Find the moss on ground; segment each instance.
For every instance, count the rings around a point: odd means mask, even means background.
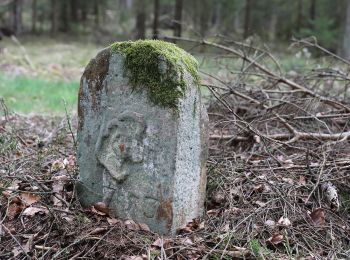
[[[112,51],[120,53],[125,57],[125,72],[129,78],[133,88],[137,90],[145,86],[148,90],[148,96],[153,103],[160,106],[177,109],[178,99],[184,96],[186,89],[186,83],[184,79],[185,71],[188,71],[192,76],[196,85],[199,85],[200,80],[197,69],[198,64],[195,58],[174,44],[157,40],[140,40],[136,41],[118,42],[112,44]]]

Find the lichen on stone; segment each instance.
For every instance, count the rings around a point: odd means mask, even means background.
[[[155,104],[163,107],[167,107],[177,109],[178,102],[179,98],[183,97],[186,90],[185,71],[188,71],[192,77],[195,85],[199,85],[200,80],[197,69],[198,64],[195,58],[174,44],[158,40],[139,40],[134,42],[130,41],[113,43],[111,47],[112,51],[122,54],[125,58],[125,72],[129,79],[132,86],[136,91],[146,86],[149,99]]]

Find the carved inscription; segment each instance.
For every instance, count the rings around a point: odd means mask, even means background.
[[[130,215],[136,215],[143,211],[144,216],[148,218],[154,218],[159,202],[157,194],[152,194],[141,186],[137,187],[133,190],[129,190],[124,187],[129,178],[139,178],[144,180],[145,187],[156,186],[156,182],[144,172],[142,164],[144,157],[144,145],[143,143],[145,136],[146,125],[142,115],[134,112],[125,112],[117,117],[109,121],[101,131],[96,147],[97,159],[104,168],[103,179],[104,202],[109,205],[112,200],[118,201],[116,207],[125,212],[129,212]],[[143,209],[140,209],[137,205],[143,205]]]
[[[128,165],[140,163],[143,161],[143,142],[146,126],[142,115],[134,112],[125,112],[116,118],[109,121],[101,132],[99,139],[96,146],[96,152],[98,160],[105,168],[105,172],[111,176],[116,182],[122,182],[126,179],[128,174],[130,174],[126,169]]]

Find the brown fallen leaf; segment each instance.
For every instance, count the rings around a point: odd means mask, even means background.
[[[313,223],[313,224],[322,226],[323,225],[325,224],[325,217],[324,210],[322,208],[318,208],[316,209],[310,213],[310,217]]]
[[[89,233],[89,235],[97,235],[105,232],[105,230],[106,232],[108,228],[106,227],[98,227],[96,228]]]
[[[30,235],[27,242],[24,246],[23,248],[26,253],[30,252],[32,250],[33,246],[33,241],[35,237],[35,235]]]
[[[139,231],[141,229],[139,225],[135,222],[132,220],[125,220],[124,223],[127,228],[128,229],[134,231]]]
[[[65,197],[64,187],[67,182],[68,182],[69,178],[67,175],[59,175],[57,176],[53,176],[52,179],[53,180],[52,189],[55,194],[55,196],[52,196],[52,199],[55,206],[60,207],[63,205],[62,199],[63,201]]]
[[[277,245],[281,243],[284,239],[284,236],[280,234],[274,234],[273,236],[269,238],[266,242],[269,244],[273,245]]]
[[[300,176],[299,179],[298,184],[299,182],[299,185],[305,186],[306,184],[306,180],[305,176]]]
[[[260,193],[264,191],[264,185],[263,184],[259,184],[259,185],[254,186],[253,190],[256,192]]]
[[[39,201],[41,198],[40,196],[32,193],[24,192],[26,193],[21,193],[20,198],[21,196],[21,199],[25,204],[29,206]]]
[[[287,178],[282,178],[283,181],[291,185],[293,185],[294,184],[294,180],[290,178],[285,177]]]
[[[104,202],[98,202],[94,204],[93,205],[93,206],[95,210],[100,212],[103,213],[105,214],[103,215],[108,215],[110,214],[110,210]]]
[[[258,201],[254,201],[254,204],[258,205],[260,207],[264,207],[268,204],[267,203],[257,200]]]
[[[55,160],[52,164],[51,168],[51,172],[55,172],[62,169],[65,169],[65,165],[62,159],[57,159],[59,160]]]
[[[274,228],[276,226],[276,222],[272,220],[268,219],[270,220],[266,220],[264,224],[266,226],[270,228]]]
[[[214,203],[218,204],[222,204],[226,202],[226,196],[224,192],[220,190],[218,191],[216,191],[213,195],[212,199]]]
[[[148,225],[143,223],[139,223],[140,230],[150,232],[150,229]]]
[[[291,222],[287,217],[283,217],[283,216],[278,220],[278,224],[284,226],[291,226]]]
[[[27,208],[23,211],[22,215],[26,216],[30,216],[30,217],[35,215],[35,214],[40,212],[43,213],[47,214],[49,213],[48,209],[47,209],[43,207],[35,207],[31,206]]]
[[[164,238],[164,237],[162,238],[158,238],[152,243],[152,247],[158,248],[162,248],[163,247],[165,249],[169,249],[167,248],[171,247],[172,243],[172,239],[168,238]]]
[[[119,259],[124,260],[143,260],[148,259],[141,256],[128,256],[124,255]]]
[[[25,207],[23,204],[24,203],[19,203],[11,202],[8,207],[6,212],[6,216],[10,219],[8,220],[13,220],[16,216],[20,214]]]
[[[208,217],[217,217],[219,214],[220,216],[220,214],[222,210],[220,209],[210,209],[212,210],[208,210],[206,213]]]
[[[13,255],[14,259],[15,258],[23,252],[21,251],[23,251],[21,247],[17,246],[19,247],[12,248],[14,249],[11,251]]]
[[[19,188],[19,184],[22,182],[19,180],[14,180],[11,184],[11,185],[6,188],[2,193],[5,197],[10,197],[12,193],[18,190]]]
[[[118,219],[111,217],[107,217],[107,222],[111,225],[122,224],[122,221]]]
[[[182,245],[190,246],[194,245],[194,242],[188,237],[184,237],[184,238],[180,240]]]

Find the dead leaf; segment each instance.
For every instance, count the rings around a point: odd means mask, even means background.
[[[55,172],[61,170],[61,169],[65,169],[65,165],[62,159],[57,159],[59,160],[55,160],[52,164],[51,168],[51,172]]]
[[[31,206],[27,208],[23,211],[22,215],[27,216],[33,216],[37,213],[41,212],[42,213],[48,214],[49,213],[48,209],[47,209],[43,207],[35,207]]]
[[[338,211],[340,207],[340,204],[337,189],[335,185],[334,185],[330,182],[326,182],[321,185],[322,190],[325,194],[325,196],[328,201],[331,205],[332,209],[334,209]]]
[[[9,197],[12,192],[13,194],[13,192],[18,190],[19,188],[19,184],[22,182],[19,180],[14,180],[11,184],[11,185],[6,188],[5,191],[2,192],[3,195],[7,197]]]
[[[259,201],[255,201],[254,204],[258,205],[260,207],[265,207],[267,203],[266,203]]]
[[[293,185],[294,184],[294,180],[290,178],[282,178],[283,181],[289,184]]]
[[[298,183],[303,186],[307,185],[306,184],[306,180],[305,176],[300,176],[299,179]]]
[[[150,232],[150,229],[147,224],[141,223],[139,223],[140,228],[143,232],[144,231]]]
[[[214,194],[212,199],[214,203],[218,204],[222,204],[226,202],[226,196],[224,192],[220,190],[218,192],[217,190]]]
[[[190,246],[194,245],[193,241],[188,237],[184,237],[181,241],[182,246],[183,245]]]
[[[121,224],[123,222],[120,220],[115,218],[109,217],[107,217],[107,222],[111,225]]]
[[[284,236],[280,234],[274,234],[273,236],[269,238],[266,242],[272,245],[277,245],[279,244],[284,240]]]
[[[252,189],[256,192],[260,193],[264,191],[264,185],[262,184],[261,184],[254,186],[254,189]]]
[[[210,209],[212,210],[208,210],[206,213],[208,217],[218,217],[216,216],[220,215],[221,211],[221,209]]]
[[[12,248],[14,249],[11,251],[13,253],[13,257],[15,258],[22,253],[22,251],[21,247],[17,246],[19,247]]]
[[[129,230],[138,231],[140,230],[140,226],[135,222],[132,220],[125,220],[124,223],[125,225]]]
[[[259,144],[261,141],[261,137],[257,135],[254,135],[253,137],[255,142]]]
[[[229,231],[230,230],[230,226],[229,223],[227,223],[219,229],[219,231],[224,233]]]
[[[310,213],[310,217],[312,221],[315,225],[319,225],[321,226],[325,224],[325,217],[324,210],[322,208],[318,208],[316,209],[312,212]]]
[[[52,189],[55,194],[55,196],[52,196],[52,198],[54,205],[60,207],[63,205],[62,200],[64,200],[64,186],[67,182],[69,180],[68,176],[64,175],[58,175],[60,176],[56,176],[52,177],[53,182]]]
[[[124,255],[119,259],[124,260],[143,260],[146,259],[141,256],[128,256]]]
[[[162,244],[162,239],[161,238],[157,238],[152,244],[152,246],[159,247],[160,248]]]
[[[171,247],[172,241],[172,239],[168,238],[157,238],[152,244],[153,247],[159,248],[163,247],[165,249],[169,249],[167,248]]]
[[[22,203],[17,203],[11,202],[8,207],[6,212],[6,216],[10,219],[8,220],[13,220],[16,216],[20,214],[25,207]]]
[[[287,226],[291,226],[291,222],[286,216],[286,218],[282,216],[278,221],[279,226],[280,225]]]
[[[24,246],[23,248],[26,253],[30,252],[32,250],[33,246],[33,241],[35,237],[35,235],[30,235],[27,242]]]
[[[89,233],[89,235],[97,235],[102,233],[106,231],[107,231],[107,227],[98,227],[96,228]]]
[[[25,202],[25,204],[30,206],[31,205],[39,201],[41,198],[40,196],[32,193],[30,193],[24,192],[26,193],[21,193],[20,198],[21,196],[21,200]]]
[[[94,206],[92,207],[96,208],[94,209],[102,213],[104,213],[104,215],[108,215],[110,214],[110,210],[104,202],[98,202],[92,205]]]
[[[276,224],[276,222],[272,220],[266,220],[264,224],[270,228],[274,228]]]
[[[69,223],[73,223],[74,222],[74,218],[71,216],[63,215],[62,218],[63,219],[67,221]]]

